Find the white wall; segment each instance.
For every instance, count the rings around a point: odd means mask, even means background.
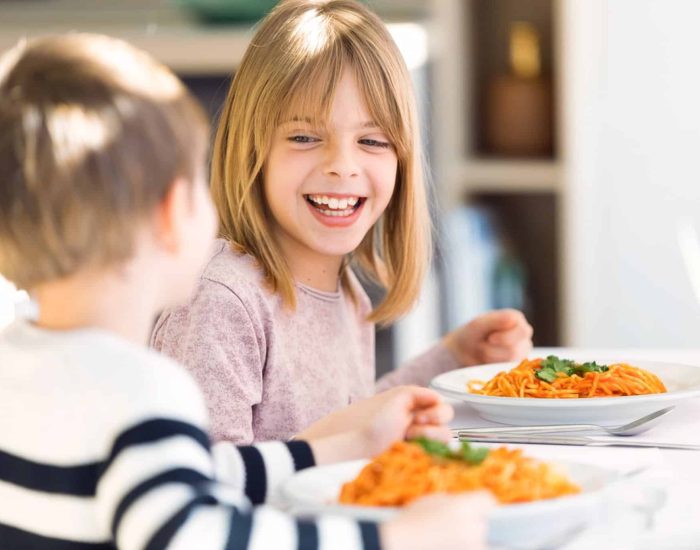
[[[562,4],[563,148],[566,152],[565,228],[567,344],[587,346],[696,347],[700,342],[700,302],[693,290],[692,278],[700,279],[700,273],[689,274],[679,243],[679,225],[690,220],[690,232],[686,224],[686,241],[693,253],[693,228],[700,225],[700,2],[692,0],[563,0]]]

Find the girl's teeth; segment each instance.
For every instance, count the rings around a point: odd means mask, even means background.
[[[321,213],[327,216],[336,217],[345,217],[350,215],[354,212],[351,208],[346,210],[320,210]]]
[[[343,211],[349,208],[348,207],[352,208],[359,203],[359,197],[331,198],[327,196],[315,195],[308,195],[309,199],[315,204],[320,206],[327,205],[330,210],[337,211]]]

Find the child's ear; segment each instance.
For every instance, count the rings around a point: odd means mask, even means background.
[[[156,210],[155,231],[156,240],[167,252],[178,253],[182,245],[186,219],[190,208],[191,194],[190,184],[182,178],[177,178],[173,182],[158,205]]]

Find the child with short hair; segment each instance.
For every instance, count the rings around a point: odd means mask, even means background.
[[[327,413],[381,389],[404,383],[426,385],[436,374],[462,366],[523,358],[530,351],[532,329],[519,311],[492,311],[451,333],[427,353],[382,378],[375,387],[374,322],[388,323],[407,312],[416,300],[429,259],[430,237],[415,101],[407,68],[384,23],[361,3],[351,0],[283,0],[261,23],[235,75],[220,120],[213,153],[211,185],[221,224],[220,238],[189,305],[165,312],[156,325],[151,344],[186,365],[204,390],[213,422],[213,437],[238,443],[288,438]],[[374,310],[350,266],[387,289],[383,300]]]
[[[419,388],[400,388],[336,413],[297,441],[238,448],[224,442],[210,449],[205,406],[198,389],[182,367],[144,347],[156,312],[189,296],[214,234],[215,220],[203,173],[208,127],[200,108],[171,72],[121,41],[98,36],[72,35],[40,39],[14,49],[0,59],[0,272],[31,292],[39,307],[35,321],[19,320],[0,333],[0,547],[10,549],[317,548],[424,548],[439,535],[450,548],[472,542],[480,548],[484,539],[483,498],[443,498],[419,504],[383,526],[336,517],[299,521],[269,506],[254,506],[273,498],[281,482],[303,467],[375,454],[395,439],[422,433],[442,436],[450,411],[432,392]],[[469,531],[450,529],[466,516],[472,522]]]

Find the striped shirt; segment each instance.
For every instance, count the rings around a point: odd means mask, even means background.
[[[331,516],[305,521],[298,520],[269,505],[282,483],[295,471],[315,464],[310,447],[304,442],[272,442],[241,448],[223,442],[211,447],[206,431],[206,409],[198,388],[183,369],[169,359],[98,330],[88,329],[58,333],[42,330],[20,320],[0,333],[0,549],[90,550],[107,548],[134,549],[252,549],[379,548],[377,525]]]

